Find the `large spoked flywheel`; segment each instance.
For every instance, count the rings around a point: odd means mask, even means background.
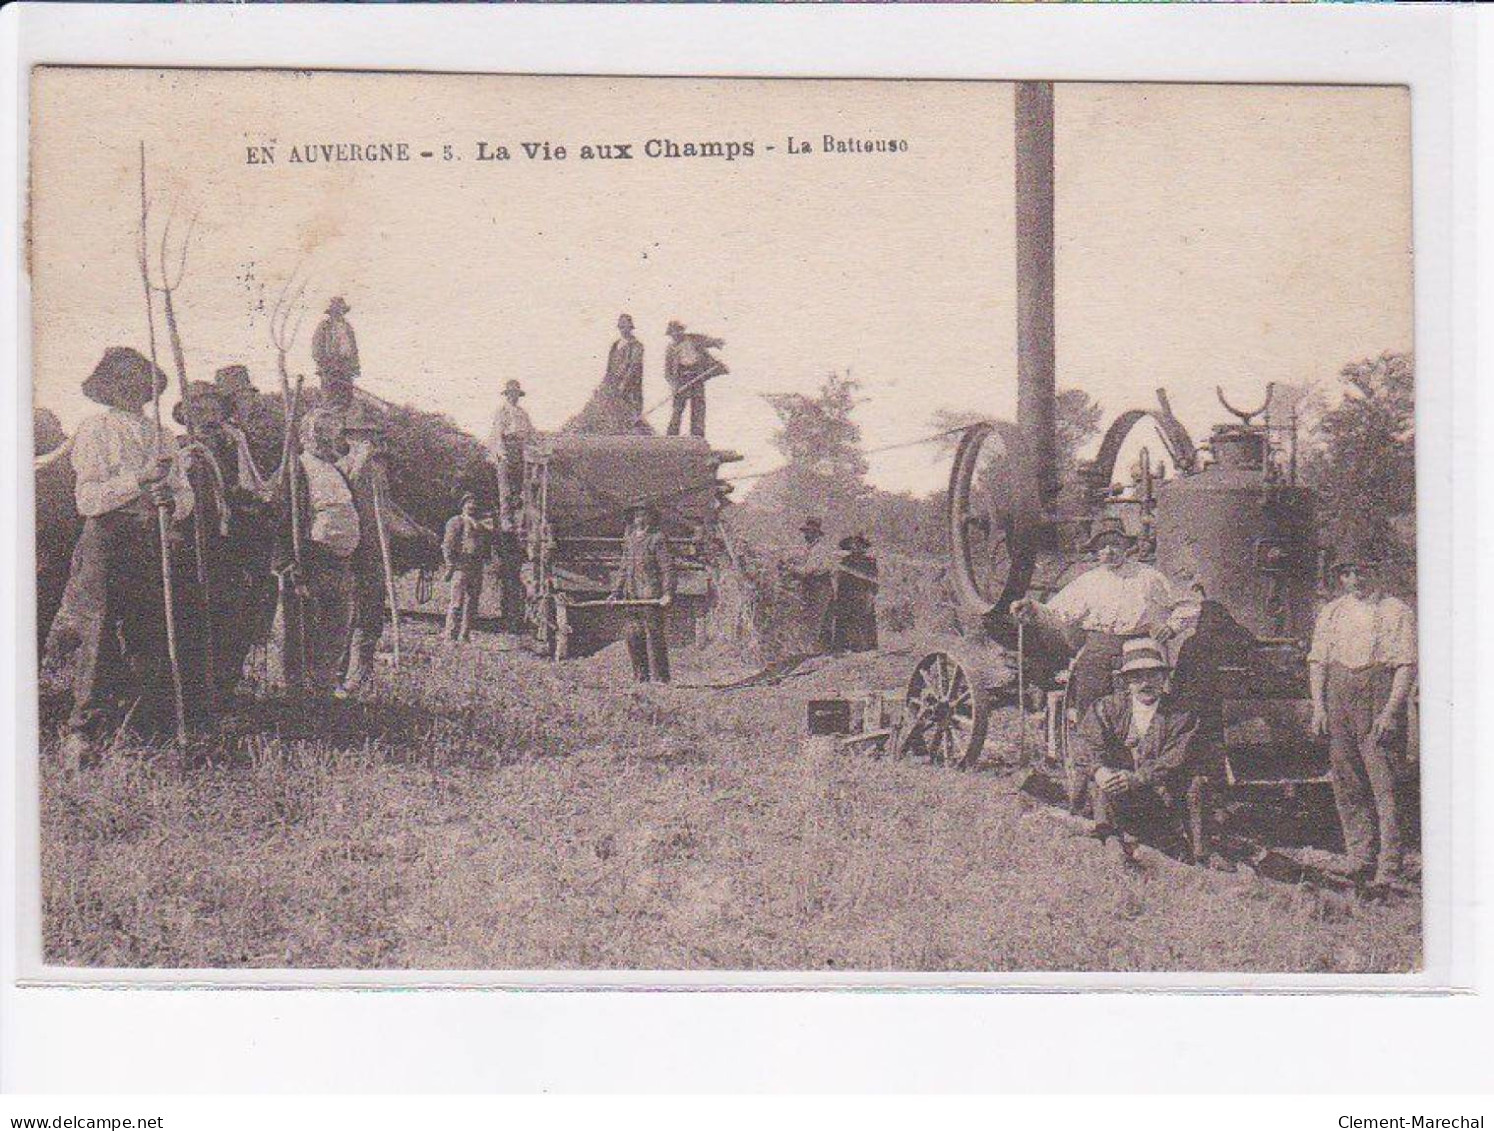
[[[940,651],[927,654],[916,666],[910,678],[904,700],[904,717],[899,748],[901,754],[959,768],[973,766],[980,756],[989,722],[989,706],[985,688],[970,663],[950,653]]]
[[[1015,428],[1004,423],[985,422],[968,428],[958,447],[951,474],[948,509],[949,538],[952,551],[956,595],[963,612],[981,616],[994,612],[1002,613],[1027,590],[1036,560],[1032,544],[1033,516],[1032,491],[1023,472],[1019,436]]]

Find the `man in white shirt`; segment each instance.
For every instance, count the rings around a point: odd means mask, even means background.
[[[1077,712],[1081,715],[1091,702],[1111,690],[1111,671],[1121,654],[1123,639],[1146,634],[1163,645],[1190,627],[1198,614],[1197,602],[1179,593],[1161,571],[1129,557],[1135,542],[1115,519],[1098,522],[1085,548],[1097,555],[1098,565],[1071,581],[1045,604],[1029,596],[1013,603],[1011,613],[1021,623],[1035,627],[1044,638],[1066,640],[1071,651],[1080,651],[1069,677]]]
[[[1353,875],[1381,887],[1399,879],[1402,863],[1402,843],[1390,745],[1402,736],[1417,657],[1415,617],[1407,604],[1383,592],[1373,554],[1362,554],[1339,564],[1335,570],[1343,592],[1319,612],[1308,658],[1315,734],[1328,736],[1332,785]]]
[[[489,452],[499,471],[499,489],[500,519],[515,521],[522,502],[524,459],[523,454],[524,444],[538,434],[529,416],[519,403],[526,394],[517,380],[510,379],[503,390],[503,400],[495,417],[488,443]]]
[[[342,430],[335,416],[310,414],[299,422],[303,448],[296,475],[282,477],[282,533],[276,548],[276,571],[283,577],[284,665],[287,684],[292,691],[318,697],[330,697],[341,684],[351,628],[350,613],[354,582],[352,560],[364,538],[350,483],[337,465]],[[283,493],[292,483],[299,494],[301,560],[296,562],[289,524],[289,499]]]
[[[169,726],[173,711],[167,647],[157,510],[169,509],[177,529],[192,514],[194,498],[175,437],[160,434],[145,408],[166,387],[166,375],[136,349],[111,346],[81,388],[101,409],[80,423],[72,445],[76,506],[85,523],[73,554],[66,600],[79,637],[73,680],[73,707],[65,728],[62,753],[69,764],[80,768],[95,762],[97,749],[127,718],[142,731]],[[187,541],[175,527],[172,536],[176,564],[185,561]],[[186,584],[188,571],[173,569],[173,580]]]

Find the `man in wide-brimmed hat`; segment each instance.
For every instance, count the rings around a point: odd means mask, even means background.
[[[1197,602],[1177,590],[1162,572],[1131,557],[1137,541],[1116,518],[1105,517],[1095,522],[1084,547],[1097,558],[1097,565],[1067,584],[1045,603],[1030,596],[1013,603],[1011,613],[1018,621],[1034,629],[1030,647],[1035,651],[1077,653],[1068,684],[1078,713],[1110,690],[1111,674],[1125,638],[1146,633],[1162,644],[1190,628],[1197,615]]]
[[[348,452],[338,463],[351,488],[363,535],[351,561],[355,580],[347,672],[338,694],[343,697],[353,694],[372,672],[373,662],[386,619],[388,595],[384,557],[386,549],[393,560],[400,545],[418,544],[429,552],[439,546],[439,539],[400,508],[393,498],[383,446],[387,428],[383,415],[367,403],[357,401],[344,419],[342,433]]]
[[[331,415],[307,415],[299,423],[301,456],[280,478],[275,503],[279,521],[273,569],[284,581],[280,591],[284,629],[283,661],[286,683],[293,693],[319,697],[332,696],[341,685],[347,665],[347,643],[350,635],[354,580],[352,561],[360,546],[374,534],[363,531],[350,483],[337,465],[343,446],[341,420]],[[301,528],[299,547],[290,527],[290,490],[296,491]]]
[[[240,363],[221,366],[215,373],[213,384],[223,400],[227,412],[226,427],[239,452],[240,479],[247,490],[257,487],[267,494],[269,485],[264,471],[278,465],[283,439],[284,413],[281,398],[263,395],[255,388],[248,368]]]
[[[1202,849],[1201,781],[1196,776],[1201,756],[1198,721],[1191,713],[1176,706],[1167,695],[1170,666],[1164,650],[1150,636],[1138,636],[1123,642],[1119,672],[1124,687],[1093,702],[1070,738],[1072,777],[1069,783],[1070,801],[1077,808],[1088,800],[1101,833],[1115,832],[1157,842],[1158,847],[1170,850]]]
[[[146,407],[166,388],[166,376],[153,362],[131,347],[108,347],[81,390],[102,409],[80,422],[70,454],[75,474],[75,503],[84,523],[73,556],[65,603],[80,640],[75,660],[72,709],[64,737],[64,756],[76,766],[90,762],[97,744],[110,737],[125,715],[142,731],[169,724],[171,709],[157,508],[169,509],[177,527],[190,516],[196,501],[174,436],[160,434]],[[174,528],[171,541],[179,562],[187,540]]]
[[[522,500],[525,443],[538,434],[533,422],[519,402],[526,394],[518,380],[509,378],[502,391],[502,401],[494,418],[488,441],[489,453],[499,473],[500,505],[500,519],[516,520]]]
[[[196,443],[190,481],[202,519],[203,563],[211,604],[204,607],[202,587],[196,576],[196,537],[186,547],[184,558],[193,579],[179,591],[179,602],[195,632],[179,635],[179,651],[189,702],[208,702],[199,692],[199,678],[207,672],[207,631],[212,633],[216,703],[225,707],[241,679],[243,665],[254,642],[266,633],[273,619],[275,590],[271,564],[274,534],[266,486],[259,477],[242,432],[230,423],[233,404],[218,384],[198,381],[188,385],[186,400],[175,404],[172,415],[177,424],[190,427]]]
[[[628,608],[628,625],[625,636],[634,676],[637,681],[670,682],[670,672],[665,613],[675,596],[675,572],[666,536],[659,530],[660,512],[650,501],[638,500],[626,511],[628,526],[623,540],[621,561],[613,580],[611,599],[649,603]]]
[[[445,628],[447,637],[455,641],[467,641],[477,617],[484,581],[484,570],[493,553],[495,525],[491,515],[483,516],[479,510],[479,500],[473,492],[467,492],[462,495],[459,513],[448,519],[442,541],[442,555],[447,567],[447,579],[450,586]]]
[[[789,600],[798,605],[799,614],[790,625],[796,650],[806,653],[823,653],[831,651],[834,645],[834,621],[833,616],[834,582],[837,559],[833,548],[826,538],[823,521],[818,516],[807,516],[799,528],[803,542],[779,562],[780,582]]]
[[[877,561],[871,553],[871,542],[863,533],[857,532],[841,539],[838,545],[843,554],[836,566],[833,582],[831,650],[837,653],[873,651],[878,647],[876,600],[879,587]]]
[[[351,325],[344,317],[351,309],[343,297],[338,296],[331,299],[324,318],[312,338],[311,349],[318,376],[325,385],[328,380],[356,381],[361,373],[356,338]]]
[[[1315,733],[1328,736],[1332,785],[1353,876],[1380,885],[1394,884],[1401,876],[1403,851],[1392,749],[1405,742],[1406,710],[1417,664],[1416,620],[1410,606],[1385,592],[1379,578],[1385,546],[1364,540],[1334,566],[1342,595],[1327,603],[1317,617],[1308,659]]]
[[[667,435],[675,436],[680,434],[684,413],[688,407],[690,414],[690,435],[700,437],[705,435],[706,402],[705,389],[706,381],[729,372],[726,365],[711,354],[711,350],[724,347],[724,341],[698,333],[689,333],[680,321],[670,321],[665,329],[670,341],[665,354],[665,377],[673,395],[672,414],[666,430]]]

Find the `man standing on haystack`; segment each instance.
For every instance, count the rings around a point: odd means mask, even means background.
[[[690,409],[690,436],[704,437],[706,412],[705,384],[708,380],[729,373],[727,366],[712,354],[711,350],[724,347],[724,341],[701,334],[687,333],[684,324],[672,320],[665,330],[671,340],[665,355],[665,377],[673,395],[672,414],[665,434],[672,436],[680,435],[685,409]]]
[[[537,435],[537,429],[519,402],[526,394],[517,379],[510,379],[505,384],[502,402],[494,419],[488,442],[489,453],[498,469],[500,516],[502,520],[516,519],[522,503],[525,443]]]
[[[83,767],[96,760],[98,748],[127,720],[144,732],[170,725],[172,706],[157,510],[167,507],[177,527],[192,514],[195,500],[175,438],[161,434],[145,409],[165,388],[168,380],[159,367],[131,347],[109,347],[81,389],[101,410],[80,422],[71,449],[77,510],[85,522],[72,557],[67,600],[79,638],[73,682],[73,707],[64,729],[63,755],[70,767]],[[171,537],[178,562],[189,540],[174,530]]]
[[[492,555],[494,536],[493,518],[479,515],[477,496],[470,492],[463,495],[460,512],[447,521],[442,542],[442,554],[446,565],[450,591],[445,626],[446,636],[453,641],[466,641],[470,639],[471,628],[477,617],[484,580],[484,569]]]
[[[351,309],[343,297],[337,296],[332,299],[327,309],[326,316],[316,330],[311,343],[312,354],[318,376],[324,383],[330,378],[356,383],[361,373],[356,338],[351,325],[344,317]]]
[[[666,631],[666,609],[672,604],[675,593],[675,574],[666,536],[659,529],[659,511],[649,503],[636,503],[627,510],[628,527],[624,536],[621,561],[614,579],[611,599],[635,602],[628,610],[627,645],[635,681],[669,683],[671,678]]]
[[[630,314],[624,313],[619,315],[617,326],[619,337],[610,348],[603,384],[604,395],[610,405],[615,406],[619,430],[628,431],[635,430],[643,414],[643,385],[644,345],[634,334],[634,324]]]

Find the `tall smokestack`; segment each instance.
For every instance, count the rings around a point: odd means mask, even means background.
[[[1018,387],[1017,423],[1027,445],[1026,460],[1043,512],[1050,513],[1056,506],[1058,487],[1055,414],[1056,400],[1054,204],[1054,131],[1053,86],[1051,82],[1018,82],[1015,89],[1015,216],[1016,220]]]

